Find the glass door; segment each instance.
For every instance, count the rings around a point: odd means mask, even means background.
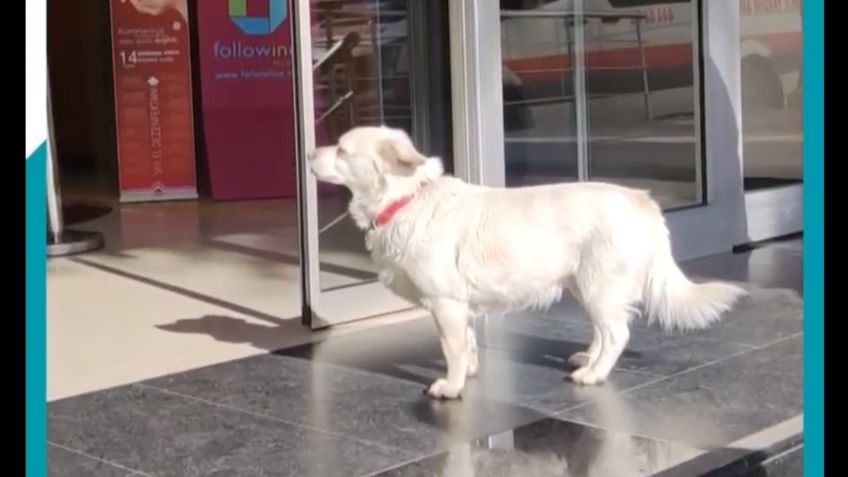
[[[610,182],[650,191],[666,212],[676,256],[681,260],[730,250],[744,227],[740,145],[738,54],[737,16],[738,0],[500,0],[505,163],[487,166],[504,168],[506,187],[556,182],[589,181]]]
[[[746,214],[746,233],[740,238],[740,242],[755,242],[800,232],[803,224],[803,139],[802,116],[803,93],[802,68],[802,0],[788,0],[767,5],[749,0],[738,0],[741,77],[743,153],[743,178]]]
[[[452,170],[450,87],[447,1],[383,0],[340,1],[336,0],[295,0],[296,88],[298,124],[299,182],[304,290],[304,321],[314,329],[402,310],[414,306],[391,294],[377,279],[377,272],[364,245],[364,235],[346,213],[350,194],[346,189],[318,183],[305,166],[305,155],[315,147],[335,143],[340,135],[355,126],[384,124],[406,130],[423,153],[444,158],[446,170]]]

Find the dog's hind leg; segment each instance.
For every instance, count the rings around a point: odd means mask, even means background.
[[[467,334],[469,353],[469,358],[467,372],[467,377],[476,377],[479,367],[478,347],[474,328],[469,325]]]
[[[595,269],[596,274],[586,274],[590,279],[578,284],[579,291],[578,295],[586,310],[594,328],[593,346],[596,352],[594,356],[587,352],[587,362],[572,373],[569,377],[576,383],[587,385],[600,384],[606,380],[629,341],[629,321],[634,310],[633,305],[637,301],[639,292],[638,282],[625,275],[612,279],[597,280],[601,277],[612,277],[612,274],[597,273]]]
[[[453,399],[459,397],[465,385],[470,365],[472,339],[476,350],[476,341],[469,326],[469,310],[467,304],[453,300],[434,300],[430,306],[441,335],[441,345],[447,364],[447,377],[436,381],[430,386],[427,392],[431,397],[445,399]]]
[[[568,362],[573,367],[578,368],[587,366],[592,361],[596,360],[601,349],[601,333],[598,326],[593,325],[593,334],[591,343],[587,350],[575,353],[569,357]]]
[[[606,314],[602,322],[598,324],[601,338],[600,351],[595,360],[591,361],[585,366],[577,369],[570,376],[573,381],[579,384],[592,385],[603,383],[610,373],[624,350],[629,339],[628,315],[625,309],[618,311],[606,310]]]

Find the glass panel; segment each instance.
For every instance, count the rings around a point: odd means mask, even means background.
[[[802,117],[802,37],[801,0],[782,0],[767,2],[739,0],[740,16],[743,136],[743,155],[744,186],[747,191],[802,182],[802,150],[803,140]]]
[[[585,180],[611,182],[650,190],[663,207],[670,208],[702,203],[701,167],[696,113],[697,95],[694,85],[693,40],[695,33],[691,1],[557,0],[501,0],[507,186]]]
[[[693,19],[693,6],[691,1],[637,2],[613,1],[590,1],[585,15],[586,43],[587,106],[589,126],[589,175],[591,180],[611,182],[652,191],[652,196],[666,209],[702,203],[699,145],[695,104],[698,100],[694,82],[693,45],[696,29]]]
[[[325,1],[312,2],[312,28],[316,117],[316,141],[319,146],[335,143],[340,135],[354,126],[384,124],[408,131],[419,149],[428,154],[442,157],[450,171],[450,108],[447,6],[446,0],[427,2],[401,0]],[[321,264],[321,289],[325,291],[375,281],[377,271],[365,249],[363,235],[346,213],[350,194],[345,188],[319,184],[319,257]]]
[[[573,67],[573,18],[562,1],[549,3],[549,7],[538,1],[501,0],[501,19],[506,183],[507,187],[578,180],[575,96]]]

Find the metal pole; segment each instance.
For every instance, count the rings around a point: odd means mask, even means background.
[[[653,115],[651,103],[648,70],[642,32],[641,20],[636,18],[635,22],[636,32],[641,61],[642,77],[643,87],[644,103],[647,119],[649,120],[653,119]]]
[[[585,31],[584,0],[574,0],[574,54],[575,64],[573,64],[576,114],[576,124],[578,171],[578,181],[589,181],[590,156],[588,141],[589,134],[586,73],[585,56]]]
[[[69,230],[64,229],[61,194],[58,177],[58,167],[56,155],[56,149],[49,76],[48,69],[47,94],[47,109],[48,131],[46,172],[47,190],[47,214],[48,224],[47,253],[48,257],[54,257],[81,253],[98,249],[104,245],[102,233],[96,232]]]
[[[375,16],[372,21],[372,41],[375,45],[376,63],[376,75],[378,79],[378,87],[377,91],[379,112],[379,124],[385,124],[385,108],[383,68],[383,60],[381,30],[381,17],[380,19],[381,9],[380,2],[376,2],[376,7]]]
[[[47,107],[48,133],[47,156],[46,166],[48,230],[54,242],[61,242],[64,226],[62,212],[61,196],[59,188],[59,183],[56,177],[56,171],[57,167],[55,153],[56,149],[50,89],[50,83],[48,79],[47,92]]]

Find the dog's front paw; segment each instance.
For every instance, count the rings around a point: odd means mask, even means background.
[[[458,386],[452,385],[444,379],[439,379],[431,385],[427,391],[427,393],[430,397],[438,399],[456,399],[460,397],[461,390]]]
[[[467,377],[475,377],[479,370],[479,359],[477,354],[473,354],[469,357],[469,361],[467,369]]]
[[[588,367],[582,367],[571,373],[570,378],[575,383],[589,386],[601,384],[606,380],[606,376],[602,376],[593,369]]]
[[[586,352],[578,352],[571,355],[568,359],[568,363],[575,368],[579,368],[587,366],[589,363],[589,354]]]

